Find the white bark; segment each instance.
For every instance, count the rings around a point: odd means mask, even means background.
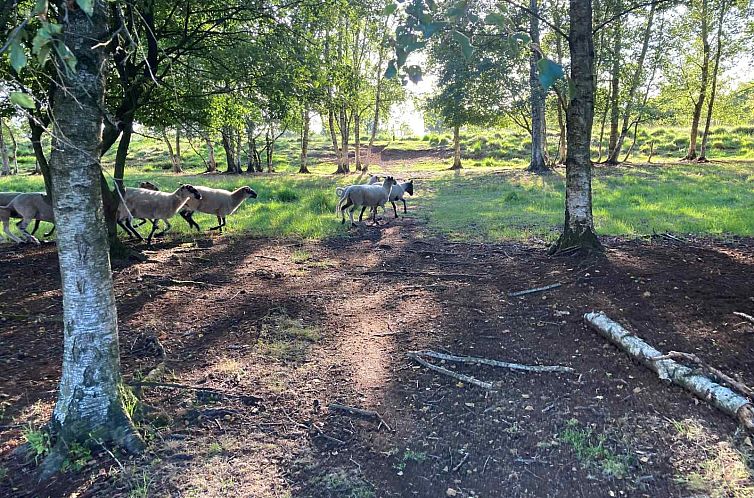
[[[610,319],[603,313],[592,312],[584,315],[584,320],[591,327],[645,366],[657,373],[660,379],[674,383],[689,391],[698,397],[712,404],[722,411],[737,419],[750,431],[754,431],[754,409],[748,399],[717,383],[687,367],[671,359],[652,359],[662,357],[662,353],[614,321]]]
[[[4,138],[3,129],[3,121],[4,120],[0,119],[0,155],[2,158],[2,170],[0,174],[4,176],[11,174],[9,158]]]

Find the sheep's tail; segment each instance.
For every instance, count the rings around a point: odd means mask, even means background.
[[[340,198],[337,204],[336,209],[336,215],[340,215],[342,212],[343,206],[346,202],[348,198],[348,196],[344,189],[341,189],[342,191],[340,195]],[[337,190],[336,188],[336,192],[337,194]]]
[[[345,190],[345,188],[341,187],[336,187],[335,191],[337,196],[340,197],[342,197]]]

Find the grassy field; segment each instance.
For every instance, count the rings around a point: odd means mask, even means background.
[[[634,236],[659,232],[719,235],[751,235],[754,231],[754,200],[750,194],[754,182],[754,161],[739,159],[705,164],[641,164],[615,168],[600,166],[595,168],[594,193],[595,223],[599,234]],[[551,240],[557,236],[563,220],[564,182],[562,170],[545,177],[529,175],[523,171],[525,160],[488,157],[465,161],[466,168],[460,174],[447,171],[447,161],[420,156],[414,160],[389,162],[384,166],[390,173],[403,178],[416,177],[416,197],[409,200],[409,215],[421,218],[431,231],[462,240],[488,240],[540,238]],[[182,182],[230,189],[249,184],[260,196],[255,200],[248,200],[228,222],[228,232],[265,236],[290,236],[308,239],[319,239],[347,233],[347,229],[339,224],[334,213],[336,202],[334,187],[364,181],[359,175],[333,176],[334,165],[326,160],[315,161],[310,175],[295,175],[295,163],[289,160],[297,153],[295,141],[280,143],[275,174],[240,175],[203,175],[203,162],[188,150],[184,160],[185,174],[176,175],[164,169],[169,163],[162,143],[142,139],[135,142],[132,153],[132,165],[126,171],[127,186],[147,179],[157,183],[163,190],[172,190]],[[22,175],[0,178],[0,190],[34,191],[43,189],[41,176]],[[426,151],[429,140],[406,140],[390,145],[400,151]],[[205,229],[216,221],[209,215],[197,215],[197,220]],[[176,233],[189,233],[187,224],[177,218],[173,228]],[[313,146],[316,158],[326,152],[324,138]],[[106,164],[113,159],[109,154],[105,159]]]

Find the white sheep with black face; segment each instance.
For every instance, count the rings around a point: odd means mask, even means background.
[[[130,236],[134,236],[139,239],[143,239],[139,233],[131,226],[131,219],[136,218],[142,218],[151,220],[152,228],[147,239],[149,245],[160,220],[166,224],[166,228],[158,236],[167,232],[171,227],[168,220],[178,212],[191,198],[198,199],[202,197],[196,188],[191,185],[182,185],[172,193],[156,191],[140,188],[127,188],[124,195],[125,205],[121,204],[118,210],[117,220],[119,224]]]
[[[215,215],[217,217],[218,225],[209,229],[222,231],[226,224],[226,217],[234,213],[247,198],[256,198],[257,194],[250,186],[244,186],[239,188],[232,192],[227,190],[199,186],[195,188],[201,195],[201,199],[190,199],[185,205],[180,212],[181,216],[188,222],[191,227],[201,230],[200,226],[192,219],[193,212],[198,212]]]
[[[358,220],[362,221],[364,211],[368,207],[373,208],[373,222],[377,225],[376,214],[376,208],[381,205],[384,210],[384,204],[388,201],[391,188],[397,183],[392,176],[387,176],[381,185],[352,185],[344,189],[343,194],[337,206],[336,213],[340,213],[342,217],[341,223],[345,223],[345,215],[344,210],[350,207],[349,216],[351,222],[351,226],[355,226],[353,219],[353,213],[356,206],[363,206]]]
[[[24,242],[33,242],[39,245],[39,240],[34,237],[33,232],[29,233],[26,229],[29,223],[34,220],[38,223],[40,221],[45,221],[54,223],[54,216],[51,204],[45,194],[40,192],[34,192],[30,193],[16,193],[7,204],[0,206],[0,220],[3,224],[3,229],[6,235],[13,240],[19,243]],[[22,233],[23,238],[18,238],[10,232],[9,223],[11,217],[19,217],[23,219],[17,225]],[[54,230],[54,227],[46,236],[51,235]]]
[[[402,182],[397,184],[392,187],[390,193],[389,197],[389,201],[394,209],[395,217],[398,218],[395,202],[399,200],[403,202],[404,214],[408,213],[406,203],[404,196],[407,193],[412,196],[413,194],[413,180],[409,180],[408,182]]]

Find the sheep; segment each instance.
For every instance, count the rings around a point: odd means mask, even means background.
[[[38,192],[33,193],[20,193],[13,197],[11,201],[6,205],[0,206],[0,220],[3,224],[3,229],[9,238],[19,243],[26,241],[30,241],[39,244],[39,240],[25,229],[32,220],[54,222],[54,216],[52,207],[44,193]],[[23,239],[16,237],[10,232],[9,225],[9,220],[11,216],[21,217],[22,221],[17,224],[22,233]],[[53,228],[46,236],[52,235],[54,227]]]
[[[372,212],[373,216],[373,222],[377,225],[376,214],[376,206],[383,206],[388,200],[390,192],[392,186],[398,184],[392,176],[387,176],[381,185],[352,185],[344,189],[343,194],[336,208],[336,213],[340,213],[342,216],[341,224],[345,224],[345,213],[342,211],[350,206],[354,206],[349,211],[351,226],[355,226],[353,219],[353,213],[356,205],[360,205],[362,208],[359,218],[360,223],[366,207],[374,208]]]
[[[199,199],[203,197],[196,188],[190,185],[181,185],[177,190],[171,193],[162,192],[139,188],[130,188],[125,191],[125,207],[122,203],[119,207],[117,219],[118,223],[128,234],[142,240],[141,235],[132,227],[130,222],[132,218],[145,218],[151,220],[152,228],[146,242],[150,245],[160,219],[166,224],[166,228],[156,236],[164,235],[171,227],[168,219],[175,215],[186,203],[190,198]]]
[[[397,210],[396,208],[395,201],[399,200],[403,202],[404,214],[408,213],[407,212],[406,202],[404,198],[405,192],[412,196],[413,194],[413,180],[409,180],[408,182],[404,182],[396,184],[391,188],[389,197],[389,201],[394,209],[395,217],[398,218]]]
[[[0,192],[0,206],[5,206],[9,204],[15,197],[22,192]],[[38,229],[41,220],[35,220],[34,226],[31,232],[30,231],[31,235],[34,235]],[[21,217],[15,212],[10,214],[10,217],[19,218]]]
[[[250,186],[244,186],[239,188],[232,192],[225,190],[199,186],[197,189],[202,195],[201,200],[190,199],[183,208],[180,213],[190,226],[198,231],[202,231],[197,222],[193,218],[193,213],[198,211],[202,213],[213,214],[217,217],[218,222],[218,226],[209,229],[221,231],[226,225],[226,216],[234,213],[247,198],[256,198],[257,194]]]
[[[155,191],[160,191],[160,188],[155,184],[149,181],[143,181],[139,183],[138,187],[144,189]],[[142,217],[138,223],[133,225],[134,228],[137,228],[145,224],[148,220]]]

